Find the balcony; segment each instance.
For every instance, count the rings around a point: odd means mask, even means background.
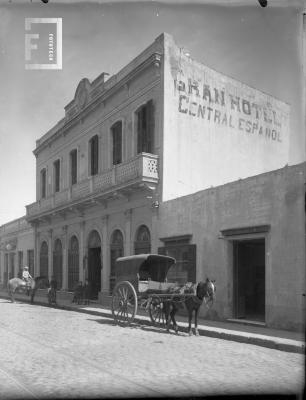
[[[158,182],[158,156],[146,153],[143,153],[130,160],[123,163],[119,164],[108,170],[79,182],[71,187],[67,188],[48,197],[26,206],[27,212],[26,219],[30,222],[48,217],[57,213],[70,211],[81,210],[87,205],[97,202],[107,202],[107,200],[116,196],[127,196],[134,190],[141,188],[146,184],[155,186]]]

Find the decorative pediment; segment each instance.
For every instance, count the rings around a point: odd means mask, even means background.
[[[77,89],[76,90],[74,101],[78,108],[80,110],[84,108],[88,102],[89,98],[89,94],[91,89],[91,85],[88,79],[87,78],[83,78],[78,85]]]

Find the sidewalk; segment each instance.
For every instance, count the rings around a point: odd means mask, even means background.
[[[226,321],[215,321],[198,318],[198,328],[200,335],[256,345],[284,351],[305,354],[305,338],[303,333],[269,328],[262,326],[257,326]],[[58,303],[57,308],[106,317],[112,319],[112,313],[110,308],[103,306],[99,303],[93,302],[89,305],[78,305],[71,303],[72,295],[63,297],[62,293],[59,292],[57,298]],[[135,322],[147,325],[151,325],[152,323],[147,313],[143,310],[138,310],[135,318]],[[40,290],[35,297],[35,304],[49,306],[47,301],[46,290]],[[186,316],[180,316],[178,315],[176,319],[180,327],[180,331],[187,332],[188,325]],[[30,298],[22,294],[15,294],[16,301],[21,301],[30,302]],[[0,288],[0,298],[8,298],[7,290]]]

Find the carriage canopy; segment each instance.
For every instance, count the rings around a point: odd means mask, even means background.
[[[167,274],[171,266],[175,263],[175,259],[171,257],[162,255],[150,254],[140,254],[138,255],[129,256],[125,257],[121,257],[116,260],[116,264],[115,271],[117,281],[122,280],[127,280],[132,281],[139,276],[139,279],[142,280],[150,279],[154,281],[164,282],[167,276]]]

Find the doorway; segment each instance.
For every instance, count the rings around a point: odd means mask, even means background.
[[[100,237],[97,231],[92,231],[89,236],[88,245],[88,267],[86,279],[88,280],[89,290],[89,295],[90,299],[94,300],[98,300],[98,294],[101,290],[101,270],[102,266],[101,261],[101,242]]]
[[[234,312],[236,318],[254,321],[263,322],[265,321],[265,238],[261,239],[234,241],[234,300],[235,308]]]

